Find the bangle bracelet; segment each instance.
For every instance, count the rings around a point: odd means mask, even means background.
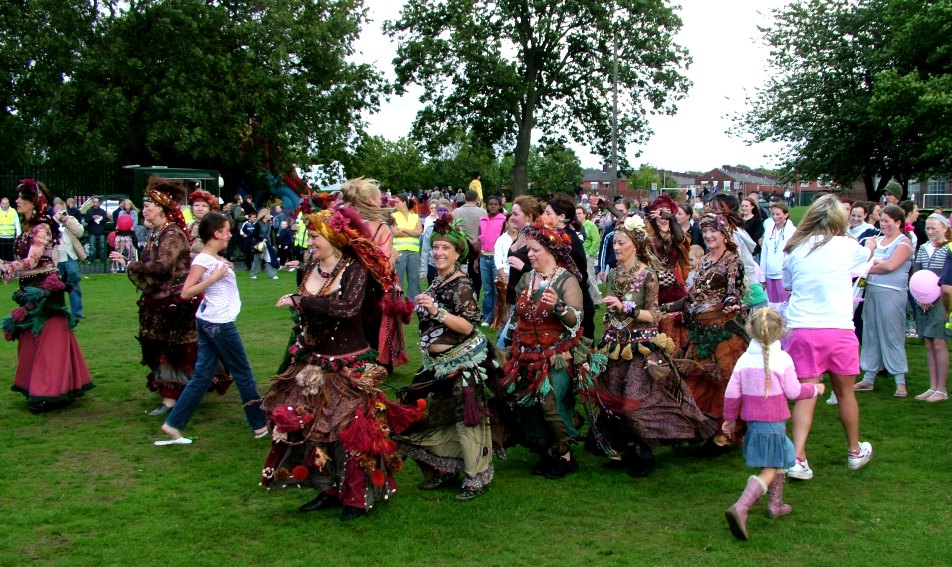
[[[449,314],[445,309],[441,308],[439,308],[437,313],[435,317],[434,317],[436,321],[440,323],[444,323],[446,318]]]

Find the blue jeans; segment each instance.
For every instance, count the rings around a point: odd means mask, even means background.
[[[479,259],[479,266],[483,292],[482,315],[483,322],[491,323],[493,318],[493,313],[495,305],[495,297],[496,293],[495,282],[497,274],[497,270],[493,256],[481,255]]]
[[[198,338],[198,353],[193,375],[182,392],[166,421],[168,425],[180,430],[186,427],[191,417],[207,391],[221,359],[230,372],[239,392],[249,426],[253,430],[263,428],[266,423],[266,415],[260,405],[260,396],[257,390],[254,375],[246,354],[241,337],[234,322],[217,324],[196,319]],[[249,403],[259,399],[259,403]]]
[[[89,253],[88,260],[91,262],[98,259],[102,259],[104,262],[107,258],[106,249],[106,235],[89,235]]]
[[[74,316],[78,317],[83,315],[82,295],[79,282],[78,281],[68,295],[71,309]],[[78,262],[72,259],[68,259],[57,264],[58,272],[61,278],[65,281],[67,277],[67,273],[72,271],[79,272]]]
[[[421,257],[419,252],[407,251],[400,251],[395,267],[398,280],[402,282],[405,277],[407,281],[406,287],[403,288],[409,298],[414,299],[420,292],[420,269]]]

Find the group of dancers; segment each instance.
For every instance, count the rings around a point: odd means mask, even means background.
[[[481,314],[466,265],[474,250],[474,237],[447,213],[436,219],[429,242],[437,275],[424,292],[407,299],[394,273],[395,255],[378,184],[363,177],[346,182],[338,199],[324,197],[301,201],[310,255],[298,268],[298,289],[277,299],[276,307],[290,309],[293,325],[285,357],[262,397],[235,324],[241,305],[234,269],[222,255],[232,235],[229,219],[212,208],[186,227],[179,206],[187,197],[181,182],[152,177],[142,213],[151,232],[140,259],[123,266],[139,291],[140,341],[149,387],[163,397],[152,415],[165,415],[163,446],[193,443],[182,433],[205,393],[236,383],[252,436],[273,440],[262,470],[262,484],[270,488],[307,485],[318,492],[301,510],[340,509],[342,520],[358,519],[393,493],[405,458],[416,460],[424,474],[423,490],[457,487],[456,501],[481,496],[495,476],[493,462],[518,443],[540,455],[531,472],[555,480],[579,469],[571,448],[578,442],[634,477],[648,476],[655,466],[654,449],[663,444],[743,445],[747,465],[761,469],[726,515],[733,534],[746,540],[746,512],[766,492],[770,517],[791,512],[783,500],[784,471],[803,455],[821,375],[830,373],[848,443],[848,467],[861,468],[872,455],[871,445],[859,442],[857,409],[852,384],[859,371],[856,339],[852,332],[851,269],[869,260],[867,250],[845,236],[847,216],[838,202],[824,196],[813,205],[786,250],[793,260],[783,273],[792,295],[785,319],[792,329],[784,351],[779,346],[785,320],[769,308],[751,310],[743,263],[733,238],[740,221],[730,210],[711,210],[698,223],[707,251],[690,273],[693,285],[678,295],[664,289],[685,281],[676,259],[657,254],[658,228],[674,226],[675,207],[663,202],[647,219],[638,213],[619,216],[613,230],[617,265],[608,273],[605,295],[596,299],[573,252],[578,235],[564,227],[574,211],[553,198],[547,207],[528,195],[515,199],[510,219],[518,234],[508,252],[508,322],[496,345],[480,331]],[[18,260],[0,266],[5,279],[20,277],[19,308],[2,322],[7,339],[19,339],[19,363],[14,388],[25,393],[35,412],[72,400],[93,386],[71,328],[76,322],[62,302],[71,282],[60,280],[48,253],[56,240],[45,212],[50,196],[40,182],[23,180],[17,205],[26,227],[17,244]],[[393,366],[407,362],[402,329],[417,314],[423,366],[393,399],[381,386]],[[797,449],[786,435],[787,399],[796,400],[802,420],[794,426]],[[604,304],[603,335],[594,342],[593,313],[596,303]]]

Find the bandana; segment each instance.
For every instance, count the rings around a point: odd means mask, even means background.
[[[565,230],[555,228],[539,220],[525,229],[526,237],[537,241],[548,251],[552,254],[556,261],[557,265],[569,271],[581,282],[581,276],[577,266],[571,256],[572,250],[572,242],[570,236]]]
[[[445,240],[453,245],[459,254],[461,259],[465,259],[469,254],[469,236],[458,219],[453,219],[449,213],[444,213],[438,217],[433,226],[433,232],[431,238],[431,243],[438,240]]]

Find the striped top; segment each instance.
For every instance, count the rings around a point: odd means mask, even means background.
[[[937,249],[931,241],[928,241],[919,248],[916,254],[914,262],[914,272],[923,269],[928,269],[940,276],[947,261],[950,251],[948,245],[941,247]]]

